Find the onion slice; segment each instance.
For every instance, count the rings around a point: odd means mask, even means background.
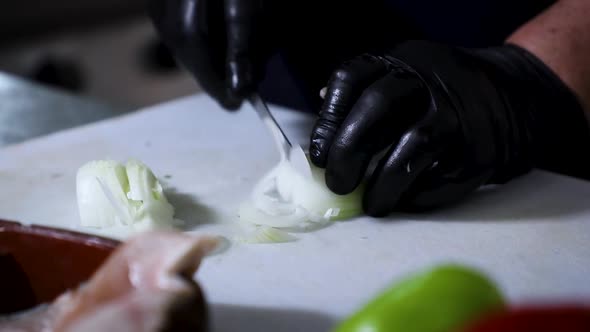
[[[275,228],[267,226],[257,226],[250,234],[240,240],[245,243],[279,243],[292,242],[298,239],[285,231]]]
[[[174,228],[174,207],[167,201],[160,183],[151,170],[144,164],[137,160],[130,160],[125,164],[112,160],[93,160],[80,167],[76,176],[76,193],[81,226],[98,229],[110,229],[118,233],[130,233],[163,228]]]
[[[241,220],[255,225],[279,228],[292,231],[307,231],[323,227],[332,221],[355,217],[362,212],[361,197],[363,189],[362,185],[350,194],[344,195],[338,195],[332,192],[325,184],[325,170],[311,164],[306,156],[312,176],[307,176],[298,172],[294,166],[287,160],[283,159],[264,176],[259,181],[254,187],[248,201],[241,204],[238,213]]]

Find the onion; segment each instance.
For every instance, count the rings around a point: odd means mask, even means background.
[[[296,240],[296,237],[286,232],[276,228],[265,226],[259,226],[247,236],[241,239],[242,242],[247,243],[277,243],[292,242]]]
[[[123,227],[128,229],[122,231],[141,231],[172,227],[177,223],[173,220],[174,208],[167,200],[163,192],[162,186],[149,168],[139,161],[131,160],[125,165],[113,160],[95,160],[87,163],[78,169],[76,181],[77,200],[81,226],[103,229],[108,228],[120,229]]]
[[[255,186],[248,200],[241,205],[239,211],[239,218],[252,224],[287,229],[294,231],[306,231],[323,227],[331,221],[354,217],[362,212],[361,200],[362,186],[358,187],[354,192],[346,195],[338,195],[332,192],[325,184],[325,170],[308,163],[312,173],[309,177],[298,172],[288,160],[283,159],[268,172]]]
[[[353,217],[362,212],[361,200],[362,196],[362,186],[358,188],[352,193],[345,195],[339,195],[332,192],[325,184],[325,170],[314,166],[310,162],[311,174],[311,178],[306,178],[297,173],[290,163],[281,163],[276,169],[277,190],[284,199],[304,208],[310,213],[312,218],[318,218],[343,219]]]

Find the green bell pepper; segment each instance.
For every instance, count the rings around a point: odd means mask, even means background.
[[[481,273],[468,267],[450,264],[445,264],[408,277],[393,285],[368,303],[362,308],[337,326],[334,332],[443,332],[454,331],[468,322],[478,318],[482,315],[505,307],[505,302],[500,292],[493,283]]]

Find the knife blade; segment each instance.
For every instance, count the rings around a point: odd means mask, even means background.
[[[256,92],[250,96],[249,101],[259,117],[269,130],[280,153],[281,160],[288,160],[301,175],[308,177],[312,177],[310,166],[307,158],[301,146],[297,144],[293,145],[270,111],[267,105],[261,97]]]
[[[272,114],[268,108],[266,104],[259,95],[255,93],[250,98],[250,102],[255,110],[262,121],[267,127],[271,133],[278,148],[282,158],[288,158],[292,145],[288,138]]]

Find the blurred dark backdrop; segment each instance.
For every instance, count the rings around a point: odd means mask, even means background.
[[[115,19],[122,19],[134,16],[143,15],[145,0],[127,0],[123,1],[113,0],[53,0],[49,1],[37,0],[4,0],[0,12],[0,20],[2,27],[0,31],[0,39],[4,42],[35,36],[52,34],[57,31],[78,28],[84,28],[94,24],[103,24]]]
[[[145,0],[3,0],[0,9],[0,72],[11,74],[45,85],[65,90],[71,93],[129,107],[137,108],[199,92],[198,84],[176,65],[168,52],[159,41],[145,13]]]

